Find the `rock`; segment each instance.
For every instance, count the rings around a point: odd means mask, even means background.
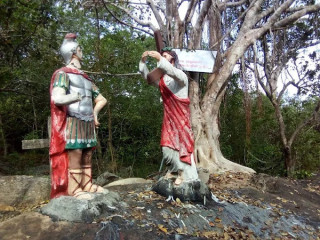
[[[211,193],[209,189],[206,184],[199,180],[196,181],[184,182],[177,186],[175,186],[173,181],[170,179],[160,178],[158,182],[152,187],[152,190],[162,195],[167,197],[171,196],[175,199],[178,198],[182,201],[196,201],[203,202],[204,198],[210,199],[211,195]]]
[[[44,164],[42,165],[38,165],[34,167],[32,167],[25,169],[24,173],[27,175],[38,176],[50,176],[50,165],[48,164]]]
[[[259,189],[263,191],[266,191],[272,193],[279,193],[280,190],[279,185],[278,179],[277,177],[273,177],[266,174],[260,173],[261,174],[257,174],[253,175],[252,180],[251,178],[251,183]]]
[[[1,191],[0,205],[19,206],[32,205],[36,205],[44,201],[49,199],[50,193],[50,179],[43,177],[37,177],[21,175],[17,175],[15,176],[0,176],[0,193]]]
[[[135,184],[139,184],[152,183],[152,180],[148,180],[141,178],[125,178],[127,179],[123,179],[116,181],[115,181],[105,186],[106,187],[121,185]]]
[[[62,196],[58,198],[53,199],[45,206],[40,209],[41,213],[50,216],[54,220],[64,220],[74,222],[84,222],[89,223],[93,222],[96,217],[100,217],[116,210],[120,205],[120,199],[119,194],[111,191],[106,194],[102,193],[96,193],[92,194],[93,199],[89,200],[85,200],[79,199],[69,196]]]
[[[200,180],[204,183],[208,183],[210,175],[210,171],[209,173],[208,169],[199,168],[198,171],[198,175]]]
[[[110,183],[116,181],[120,179],[120,177],[114,174],[107,172],[105,172],[99,176],[95,182],[97,185],[101,186],[105,186]]]
[[[74,223],[63,221],[57,222],[53,222],[51,218],[47,216],[41,214],[37,212],[27,212],[0,223],[0,239],[2,240],[25,239],[40,240],[73,239],[82,240],[95,239],[95,235],[99,230],[99,224]]]

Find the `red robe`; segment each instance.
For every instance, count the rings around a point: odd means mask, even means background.
[[[62,195],[68,195],[67,191],[68,185],[68,165],[69,163],[67,151],[65,149],[66,142],[64,133],[65,134],[67,114],[67,106],[56,106],[53,101],[51,97],[53,86],[54,81],[55,77],[58,72],[62,71],[66,73],[70,73],[79,74],[90,80],[87,75],[75,69],[64,67],[55,71],[51,79],[50,90],[51,124],[51,135],[49,153],[50,158],[51,174],[51,191],[50,198],[54,198],[58,197]]]
[[[159,86],[162,98],[163,99],[164,113],[161,136],[161,146],[169,147],[175,150],[179,151],[180,160],[185,163],[191,165],[191,156],[193,152],[194,148],[194,142],[193,135],[190,123],[190,111],[189,106],[190,102],[189,98],[182,99],[174,95],[169,88],[165,85],[163,76],[160,81]]]

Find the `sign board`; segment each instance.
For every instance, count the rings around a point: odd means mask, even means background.
[[[27,149],[31,149],[48,148],[49,146],[49,139],[34,139],[32,140],[22,140],[22,148],[23,150]]]
[[[177,53],[179,60],[180,64],[182,67],[184,71],[201,72],[212,73],[217,51],[197,50],[176,49],[172,49]]]

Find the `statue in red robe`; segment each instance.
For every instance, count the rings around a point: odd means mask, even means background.
[[[157,68],[161,70],[163,74],[160,78],[151,80],[151,82],[149,77],[149,84],[159,87],[164,108],[164,115],[161,136],[161,143],[164,161],[171,167],[165,177],[168,178],[175,178],[175,184],[179,185],[183,182],[194,181],[198,181],[198,175],[194,159],[193,150],[194,152],[194,142],[190,119],[190,111],[189,107],[190,101],[188,97],[188,78],[184,72],[179,67],[179,62],[177,54],[169,48],[164,48],[161,55],[158,51],[147,51],[143,53],[139,65],[139,70],[144,78],[147,80],[148,78],[149,71],[145,63],[147,57],[151,57],[157,60]]]

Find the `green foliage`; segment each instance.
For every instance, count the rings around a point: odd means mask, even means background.
[[[3,173],[10,175],[22,174],[31,175],[36,175],[37,172],[39,168],[39,166],[43,166],[48,165],[48,151],[43,149],[41,150],[29,150],[23,153],[19,152],[10,152],[7,156],[3,158],[0,164],[0,171]],[[44,172],[49,175],[49,168]],[[30,169],[35,169],[31,172]]]
[[[251,167],[257,171],[274,175],[284,175],[284,157],[280,140],[278,124],[276,120],[274,110],[269,101],[264,95],[258,96],[255,94],[251,94],[251,132],[249,141],[246,142],[246,135],[245,114],[243,104],[244,92],[238,87],[236,74],[230,82],[228,88],[224,101],[220,109],[221,134],[220,138],[222,153],[229,159],[235,162]],[[309,125],[298,135],[293,147],[293,156],[297,164],[297,170],[296,177],[307,176],[309,172],[317,171],[320,165],[319,152],[320,154],[320,136],[319,132],[316,128]],[[310,115],[314,108],[317,99],[308,99],[303,101],[296,98],[287,98],[282,105],[282,110],[287,129],[288,134],[292,134],[299,123],[305,119],[305,117]]]
[[[298,179],[303,179],[311,177],[313,175],[312,172],[310,172],[306,170],[298,170],[300,171],[295,171],[294,173],[294,177]]]
[[[108,144],[109,134],[112,133],[112,141],[115,151],[118,169],[125,168],[132,165],[134,175],[143,176],[150,174],[149,169],[156,169],[159,165],[161,154],[159,145],[162,119],[162,106],[159,100],[160,97],[158,89],[148,86],[140,75],[126,76],[107,76],[99,75],[94,77],[103,95],[107,98],[110,105],[110,113],[105,108],[100,115],[100,122],[105,123],[111,122],[111,127],[106,124],[100,127],[99,135],[106,165],[108,169],[108,164],[111,160],[110,151]],[[115,74],[134,73],[138,72],[138,64],[141,54],[147,49],[155,49],[154,41],[151,37],[144,40],[133,37],[131,32],[123,31],[115,31],[117,32],[106,34],[100,41],[100,51],[104,52],[104,57],[98,63],[93,65],[96,71],[111,72]]]
[[[148,49],[155,49],[155,44],[153,38],[147,38],[132,31],[104,21],[97,21],[96,15],[66,1],[1,1],[0,6],[1,41],[0,46],[1,52],[0,79],[0,108],[2,120],[1,131],[4,135],[5,142],[1,142],[1,147],[6,144],[9,155],[0,157],[5,168],[10,169],[10,173],[24,173],[28,167],[33,167],[32,153],[40,159],[44,150],[35,150],[21,151],[21,139],[48,138],[47,127],[47,119],[50,114],[49,103],[49,84],[52,73],[64,64],[58,53],[58,49],[66,32],[78,32],[78,39],[84,50],[85,59],[83,65],[83,69],[103,74],[89,74],[100,89],[101,93],[108,99],[108,108],[104,108],[100,114],[101,127],[98,132],[101,147],[94,157],[103,164],[99,169],[100,173],[106,169],[111,164],[110,139],[114,148],[114,155],[119,171],[131,167],[135,175],[144,176],[150,174],[150,169],[157,169],[160,163],[161,155],[159,143],[162,117],[162,106],[159,100],[159,94],[158,90],[147,85],[140,75],[124,76],[105,75],[106,72],[114,74],[133,73],[138,72],[138,64],[141,54]],[[106,13],[99,11],[98,15]]]
[[[58,50],[64,36],[68,32],[76,32],[84,51],[83,69],[96,73],[90,75],[108,101],[108,106],[103,109],[99,116],[101,125],[98,132],[100,145],[94,155],[96,172],[100,173],[116,164],[116,172],[125,176],[131,175],[144,177],[159,169],[161,159],[160,138],[162,118],[162,107],[159,90],[146,84],[140,75],[121,76],[114,74],[137,73],[139,60],[144,50],[156,49],[154,39],[110,21],[110,15],[102,8],[95,11],[90,11],[71,1],[13,1],[5,0],[0,2],[0,110],[2,122],[0,132],[4,137],[0,142],[2,147],[8,147],[8,156],[1,156],[0,171],[10,174],[25,174],[28,168],[48,163],[48,149],[21,151],[21,139],[48,138],[47,127],[47,118],[50,114],[49,103],[49,84],[52,73],[63,65],[62,59],[59,55]],[[283,156],[279,136],[278,124],[274,116],[274,111],[268,99],[263,96],[251,95],[252,117],[250,138],[246,139],[245,111],[243,105],[243,91],[239,88],[238,77],[234,76],[229,85],[225,100],[220,110],[221,144],[222,151],[229,160],[252,167],[258,171],[274,174],[283,174]],[[294,156],[297,162],[297,176],[304,175],[319,168],[320,138],[317,129],[309,127],[299,135],[293,147]],[[290,134],[305,115],[310,113],[314,105],[314,99],[303,101],[288,98],[282,105],[284,116]],[[202,95],[206,88],[206,78],[200,78]],[[299,23],[296,28],[306,28]]]

